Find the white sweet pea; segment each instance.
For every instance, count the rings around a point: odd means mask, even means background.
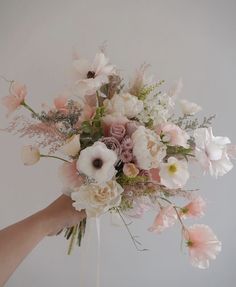
[[[121,201],[121,193],[123,192],[123,188],[115,181],[109,181],[101,185],[95,184],[82,185],[76,192],[72,192],[71,197],[75,202],[73,204],[76,210],[81,211],[79,210],[85,209],[88,218],[100,216],[111,208],[119,206]]]
[[[119,113],[129,118],[132,118],[138,115],[143,109],[143,102],[136,97],[128,93],[125,93],[121,94],[115,94],[110,100],[106,99],[104,102],[104,104],[107,109],[109,113]]]
[[[169,157],[167,163],[161,163],[160,166],[160,172],[161,184],[165,186],[170,189],[182,188],[186,183],[189,177],[189,174],[187,162],[183,160],[179,160],[174,157]]]
[[[82,173],[99,183],[105,182],[109,180],[115,175],[116,171],[114,165],[117,160],[117,154],[112,150],[108,149],[104,143],[100,142],[96,142],[91,146],[86,148],[80,152],[79,158],[77,162],[77,167],[78,171]]]
[[[26,165],[33,165],[39,161],[40,159],[40,152],[38,148],[34,146],[30,145],[23,147],[21,153],[21,158],[25,166]]]
[[[160,163],[166,155],[166,146],[161,143],[160,141],[160,137],[154,132],[153,131],[142,126],[141,126],[137,128],[137,130],[132,134],[133,148],[133,154],[135,157],[137,161],[137,165],[139,168],[147,170],[153,168],[159,167]]]
[[[199,128],[194,133],[194,137],[196,145],[196,149],[195,152],[196,158],[203,168],[205,172],[209,172],[213,176],[217,177],[222,176],[228,172],[233,168],[233,164],[230,160],[228,153],[228,144],[230,144],[230,139],[227,137],[215,137],[212,132],[212,128]]]
[[[179,101],[180,103],[181,109],[183,114],[186,115],[194,115],[203,109],[198,105],[195,103],[185,100],[181,100]]]
[[[73,156],[77,155],[80,150],[81,147],[80,142],[80,135],[74,135],[68,139],[62,148],[63,152],[67,155],[70,156],[74,157]]]

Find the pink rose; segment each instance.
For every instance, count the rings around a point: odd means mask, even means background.
[[[115,138],[119,141],[120,141],[124,138],[126,131],[125,127],[123,126],[125,125],[117,124],[113,124],[110,126],[109,135]]]

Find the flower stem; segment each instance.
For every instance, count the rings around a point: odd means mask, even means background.
[[[35,116],[38,117],[38,114],[27,104],[26,103],[24,100],[21,104],[23,106],[28,110]]]
[[[78,225],[74,226],[73,225],[73,229],[69,245],[68,249],[68,253],[66,254],[70,255],[72,251],[73,245],[74,247],[74,243],[76,236],[76,235],[78,231]]]
[[[60,160],[65,162],[70,163],[70,161],[67,161],[67,160],[57,156],[48,155],[40,154],[40,157],[48,158],[52,158]]]

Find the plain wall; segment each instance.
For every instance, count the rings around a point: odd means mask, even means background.
[[[158,78],[164,79],[169,85],[181,76],[185,84],[181,97],[194,101],[203,106],[204,110],[199,116],[218,114],[213,126],[215,135],[229,136],[236,144],[235,122],[236,84],[236,0],[139,0],[117,1],[111,0],[87,1],[77,0],[0,0],[0,74],[24,83],[28,86],[29,91],[28,102],[38,109],[42,101],[52,103],[53,98],[64,89],[67,83],[73,47],[77,47],[85,57],[92,58],[101,44],[106,41],[110,58],[125,75],[131,75],[136,68],[144,62],[152,64],[151,70]],[[180,232],[177,226],[159,235],[151,234],[146,231],[153,219],[154,214],[148,214],[142,221],[137,221],[130,227],[133,233],[139,235],[148,252],[140,253],[135,250],[124,227],[111,226],[109,217],[102,218],[101,267],[101,286],[106,287],[178,286],[183,287],[208,287],[235,286],[236,276],[235,264],[236,256],[236,231],[235,208],[236,197],[235,184],[235,169],[225,176],[216,180],[209,177],[191,177],[189,188],[200,188],[202,196],[207,199],[208,207],[206,216],[198,221],[211,226],[223,244],[222,252],[206,271],[193,268],[189,263],[187,254],[180,251]],[[60,194],[61,185],[57,177],[58,162],[45,160],[30,168],[24,167],[20,160],[20,147],[28,140],[21,140],[14,136],[0,133],[0,229],[44,207]],[[89,243],[86,259],[82,259],[82,253],[76,248],[71,256],[66,255],[67,243],[62,236],[47,238],[40,243],[21,265],[6,285],[8,287],[79,286],[79,270],[84,267],[87,271],[87,282],[83,286],[95,286],[96,260],[96,242],[95,233],[92,229],[92,238]],[[0,80],[0,96],[7,94],[7,84]],[[1,126],[5,126],[4,111],[1,107]]]

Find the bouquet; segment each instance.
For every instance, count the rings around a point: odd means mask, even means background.
[[[97,218],[106,213],[119,217],[126,227],[137,250],[144,250],[137,239],[129,230],[128,218],[140,218],[152,208],[157,214],[147,230],[153,233],[160,233],[179,222],[182,240],[186,242],[191,262],[195,267],[208,268],[210,259],[215,259],[221,248],[221,243],[209,226],[201,224],[195,224],[189,227],[184,223],[187,217],[197,218],[204,215],[206,203],[196,190],[187,190],[186,185],[190,177],[189,166],[197,164],[202,168],[203,172],[215,177],[223,176],[233,168],[232,160],[236,155],[236,146],[231,144],[228,137],[214,136],[211,125],[215,116],[205,117],[199,121],[194,115],[202,110],[200,106],[187,100],[178,99],[182,84],[180,80],[171,88],[164,91],[164,81],[156,79],[148,73],[148,65],[144,64],[136,72],[130,81],[125,82],[116,68],[101,49],[96,55],[92,63],[80,57],[73,58],[73,74],[71,84],[67,91],[55,98],[53,106],[42,106],[42,111],[35,111],[28,103],[26,86],[14,81],[5,80],[9,83],[9,94],[3,98],[2,103],[7,109],[8,117],[21,107],[29,111],[30,117],[22,113],[16,113],[4,130],[25,137],[29,137],[34,143],[23,147],[21,155],[24,164],[28,166],[37,163],[40,159],[47,158],[60,160],[59,175],[63,185],[63,192],[72,198],[74,208],[79,211],[85,210],[88,217],[77,225],[65,230],[65,238],[70,239],[69,254],[75,241],[80,246],[86,229],[86,220],[93,217]],[[184,202],[181,206],[175,203],[180,198]]]

